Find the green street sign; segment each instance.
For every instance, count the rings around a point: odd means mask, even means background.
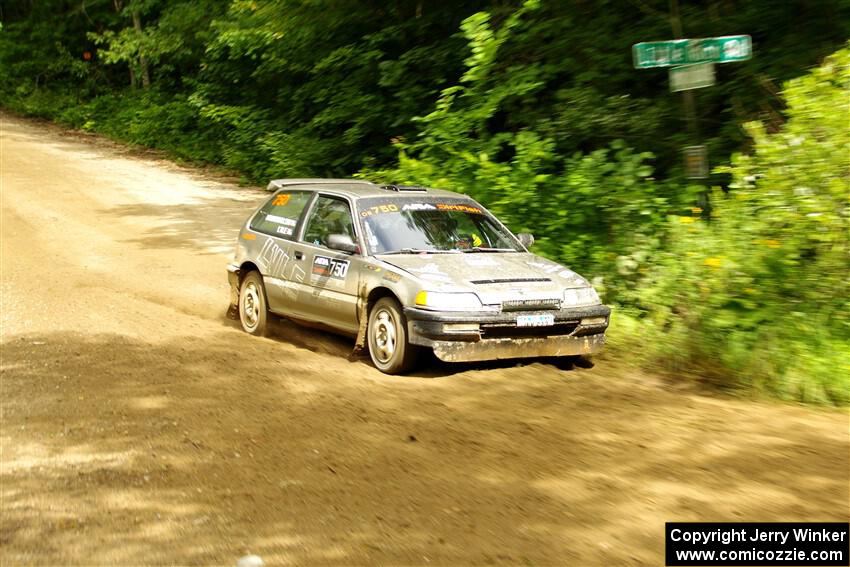
[[[752,44],[750,35],[741,35],[699,39],[686,39],[652,42],[644,42],[633,45],[633,59],[635,68],[645,68],[675,66],[709,62],[722,63],[742,61],[750,59],[752,55]]]
[[[697,64],[674,67],[671,67],[669,71],[670,89],[673,92],[707,87],[715,84],[714,63],[701,63]]]

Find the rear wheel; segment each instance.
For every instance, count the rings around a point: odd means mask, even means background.
[[[420,348],[409,343],[407,335],[406,320],[399,304],[394,298],[384,297],[379,300],[372,309],[369,316],[368,336],[369,353],[375,367],[387,374],[401,374],[410,370],[415,364]]]
[[[247,332],[256,336],[265,336],[268,328],[268,309],[262,277],[259,272],[253,271],[245,276],[240,287],[239,300],[239,318],[243,328]]]

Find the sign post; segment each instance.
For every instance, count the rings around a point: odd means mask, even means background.
[[[715,85],[714,63],[719,64],[749,60],[752,56],[752,41],[750,35],[735,35],[709,38],[683,39],[637,43],[632,46],[633,64],[638,69],[669,67],[670,91],[675,92],[684,91],[686,106],[686,112],[692,135],[698,137],[691,90]],[[704,179],[708,177],[709,171],[707,149],[705,145],[696,145],[683,148],[686,177],[690,179]],[[678,19],[678,3],[674,0],[671,4],[674,35],[681,35],[681,26]]]

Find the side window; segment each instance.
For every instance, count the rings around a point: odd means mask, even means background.
[[[305,242],[322,246],[327,246],[327,239],[330,234],[341,234],[350,236],[352,240],[356,242],[356,238],[350,209],[348,203],[342,199],[320,195],[307,222],[307,227],[303,238]]]
[[[250,227],[253,231],[261,232],[287,239],[291,239],[295,232],[298,220],[312,193],[311,192],[279,192],[261,208],[252,220]]]

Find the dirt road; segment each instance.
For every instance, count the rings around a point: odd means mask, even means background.
[[[239,224],[263,195],[109,143],[1,114],[0,171],[2,190],[2,383],[0,561],[1,565],[232,564],[242,555],[256,552],[269,564],[587,565],[662,564],[664,521],[848,520],[850,431],[848,413],[713,397],[636,372],[615,360],[602,360],[592,370],[566,369],[544,362],[456,366],[433,363],[420,378],[385,377],[365,362],[348,362],[351,341],[278,323],[273,339],[248,337],[225,317],[228,294],[224,267]]]

